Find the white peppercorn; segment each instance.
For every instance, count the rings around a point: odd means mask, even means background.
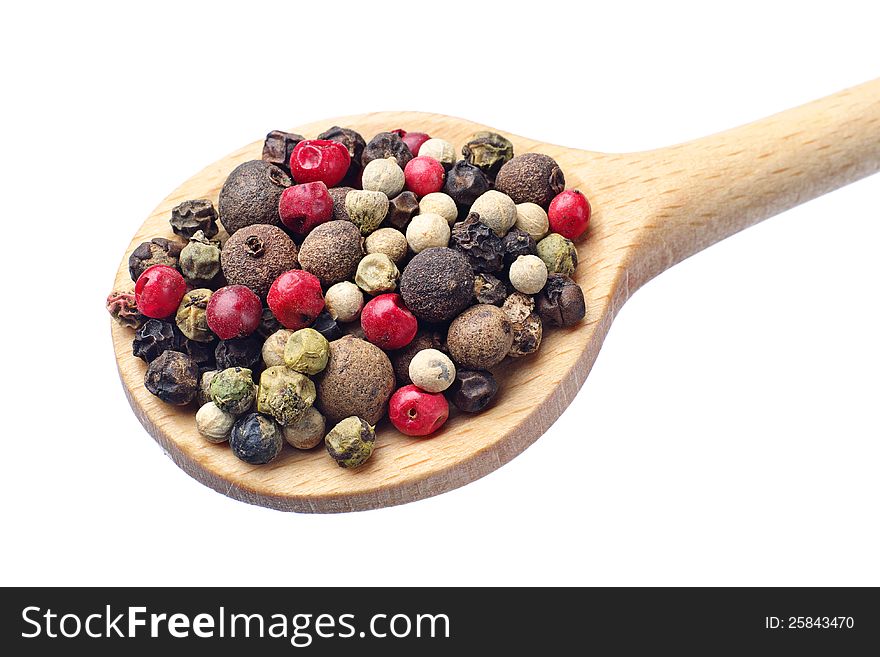
[[[228,440],[232,427],[235,423],[236,417],[230,413],[223,411],[213,402],[207,402],[199,408],[196,414],[196,422],[199,433],[210,442],[215,443],[221,443]]]
[[[419,156],[426,156],[437,160],[446,167],[450,167],[455,163],[457,158],[455,147],[449,142],[445,140],[436,138],[431,138],[424,142],[419,149]]]
[[[364,306],[364,297],[359,287],[350,281],[342,281],[331,286],[325,294],[325,308],[333,319],[342,322],[350,322],[356,320]]]
[[[455,380],[456,370],[452,361],[447,355],[436,349],[423,349],[417,353],[410,362],[409,369],[409,376],[413,384],[427,392],[438,393],[447,389]]]
[[[526,255],[517,257],[515,262],[511,264],[509,274],[510,283],[518,291],[528,295],[537,294],[542,290],[547,281],[548,273],[547,267],[539,257],[534,255]]]
[[[385,253],[373,253],[365,256],[359,263],[355,277],[356,285],[369,294],[373,295],[395,290],[401,273],[393,262]]]
[[[284,353],[287,342],[289,338],[295,331],[287,329],[280,329],[269,336],[263,344],[261,353],[263,361],[266,367],[271,367],[280,365],[284,365]]]
[[[526,232],[537,242],[547,235],[549,228],[549,222],[547,212],[540,206],[534,203],[528,202],[516,204],[516,214],[515,227]]]
[[[287,443],[297,449],[305,450],[313,448],[323,441],[325,433],[325,418],[315,407],[309,407],[300,418],[289,424],[282,427],[283,435]]]
[[[403,190],[405,183],[404,173],[394,158],[374,159],[365,166],[362,173],[362,186],[363,190],[381,192],[390,198],[394,197]]]
[[[490,227],[497,236],[502,237],[512,228],[516,220],[516,205],[510,197],[496,190],[489,190],[477,198],[472,205],[470,211],[479,214],[480,221]]]
[[[378,228],[388,212],[389,206],[388,196],[381,192],[365,190],[355,190],[348,193],[345,198],[345,209],[350,219],[360,230],[362,235],[368,235]]]
[[[451,232],[449,224],[445,218],[438,214],[428,213],[415,216],[407,228],[406,238],[410,248],[414,253],[419,253],[426,249],[434,247],[444,247],[448,245]]]
[[[400,231],[394,228],[387,227],[378,229],[367,237],[365,241],[365,249],[368,254],[377,253],[384,253],[396,264],[400,263],[405,257],[408,251],[408,246],[405,235]]]
[[[442,192],[433,192],[423,196],[419,203],[419,212],[424,214],[429,213],[439,214],[445,218],[450,225],[456,222],[458,215],[458,209],[452,197]]]

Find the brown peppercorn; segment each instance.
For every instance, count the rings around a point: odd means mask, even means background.
[[[293,183],[290,176],[277,166],[261,160],[253,160],[242,163],[231,172],[224,183],[219,196],[219,205],[220,221],[231,236],[243,227],[257,224],[266,224],[281,226],[278,208],[280,197],[283,191]]]
[[[513,158],[513,145],[508,139],[497,133],[486,131],[480,131],[471,136],[462,148],[462,155],[465,160],[481,169],[490,179],[494,179],[501,167],[508,161]]]
[[[245,285],[261,298],[265,298],[271,285],[278,276],[286,271],[297,268],[297,259],[298,251],[295,243],[284,231],[274,225],[256,224],[242,228],[229,238],[221,252],[221,263],[224,276],[230,285]]]
[[[458,209],[460,219],[466,217],[475,200],[491,188],[491,184],[485,174],[477,167],[462,159],[453,165],[447,174],[443,191],[453,199]]]
[[[579,286],[567,276],[560,274],[550,274],[544,288],[536,298],[537,310],[542,320],[554,326],[566,327],[574,325],[585,317],[586,311],[586,306],[583,292]]]
[[[394,158],[402,170],[406,165],[413,157],[412,153],[409,148],[402,140],[398,134],[391,132],[381,132],[374,136],[366,146],[363,151],[361,162],[363,166],[376,159]]]
[[[389,357],[380,349],[371,343],[349,336],[330,342],[330,353],[327,365],[316,379],[317,389],[317,407],[332,424],[355,414],[374,425],[385,415],[387,403],[395,387],[394,374]]]
[[[534,312],[535,302],[531,296],[518,292],[513,292],[505,301],[502,308],[510,321],[513,329],[513,344],[508,354],[512,357],[520,357],[536,352],[540,345],[542,337],[542,323],[538,314]]]
[[[458,369],[455,380],[446,392],[449,400],[461,411],[469,413],[478,413],[485,409],[496,395],[498,390],[497,382],[490,372],[477,370],[462,370]]]
[[[266,135],[262,152],[262,160],[281,168],[284,172],[289,174],[289,164],[291,155],[293,150],[298,143],[305,140],[304,136],[294,133],[289,133],[277,130],[273,130]]]
[[[350,221],[350,218],[345,208],[345,198],[349,191],[354,191],[353,187],[344,186],[327,189],[333,203],[333,220],[343,220]]]
[[[495,188],[509,196],[517,204],[529,202],[534,203],[546,209],[553,198],[565,189],[565,181],[563,173],[556,162],[549,156],[537,153],[527,153],[515,157],[501,167],[495,181]]]
[[[403,191],[390,200],[388,211],[385,217],[382,225],[398,229],[400,231],[405,231],[409,223],[414,216],[419,213],[419,201],[417,197],[413,192],[407,191]]]
[[[354,130],[337,126],[334,126],[316,136],[318,140],[330,140],[343,144],[347,149],[351,158],[349,168],[343,181],[345,184],[352,185],[356,182],[362,170],[361,160],[366,143],[362,135]]]
[[[145,375],[145,386],[147,390],[167,403],[178,405],[186,405],[194,400],[199,387],[199,371],[195,362],[188,355],[175,351],[168,350],[164,352],[151,362]]]
[[[166,265],[177,269],[179,265],[179,258],[183,245],[176,241],[157,237],[147,242],[143,242],[135,248],[128,260],[129,272],[133,281],[137,281],[140,275],[149,267],[155,265]]]
[[[192,238],[200,230],[206,238],[210,238],[218,234],[217,219],[217,213],[212,202],[208,199],[186,200],[173,208],[171,212],[170,224],[174,233],[188,239]]]
[[[501,306],[507,297],[508,293],[506,284],[496,276],[486,273],[482,273],[475,276],[474,291],[476,302],[482,304],[489,304],[497,306]]]
[[[403,271],[399,287],[400,292],[408,309],[421,321],[432,323],[448,322],[470,304],[474,293],[474,276],[473,269],[463,254],[446,247],[428,248],[414,256]]]
[[[359,262],[364,254],[362,236],[357,226],[349,221],[335,220],[317,226],[307,235],[300,248],[298,259],[303,269],[317,276],[323,285],[328,286],[341,281],[353,278]]]
[[[415,355],[419,352],[426,349],[434,349],[446,352],[442,332],[426,329],[419,329],[414,338],[407,346],[389,353],[390,358],[396,379],[399,387],[412,383],[409,374],[409,365]]]
[[[466,310],[451,323],[447,336],[447,346],[450,354],[455,363],[467,369],[489,369],[500,363],[511,349],[513,342],[513,331],[510,321],[501,309],[493,305],[479,304]]]
[[[137,329],[144,324],[147,318],[138,311],[134,294],[130,291],[122,291],[114,290],[108,296],[106,302],[106,308],[116,322],[122,326],[130,328]]]
[[[475,273],[490,272],[497,272],[503,268],[502,239],[497,236],[489,226],[480,221],[480,215],[472,211],[465,220],[454,224],[451,233],[450,246],[455,250],[465,254]]]

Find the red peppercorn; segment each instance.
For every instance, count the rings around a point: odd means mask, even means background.
[[[186,283],[181,274],[175,269],[167,265],[154,265],[149,267],[138,277],[135,288],[135,300],[138,311],[149,318],[163,319],[176,312],[186,291]]]
[[[245,337],[251,334],[257,329],[261,322],[263,309],[260,299],[254,292],[244,285],[230,285],[219,289],[211,295],[206,308],[206,316],[208,327],[222,340]]]
[[[280,323],[287,329],[298,330],[312,325],[324,307],[324,300],[319,279],[311,273],[301,270],[291,270],[282,274],[272,283],[267,298],[267,302],[272,312]]]
[[[408,132],[402,129],[398,129],[391,131],[401,137],[401,140],[407,145],[414,156],[418,156],[419,150],[422,144],[430,138],[429,134],[421,132]]]
[[[333,201],[324,182],[318,181],[294,185],[283,190],[279,202],[279,215],[282,222],[287,228],[299,235],[306,235],[316,226],[331,219],[333,214]]]
[[[338,184],[344,177],[349,167],[351,158],[346,146],[338,142],[327,140],[306,140],[297,144],[291,155],[290,162],[290,169],[294,180],[298,183],[304,183],[321,181],[328,187],[332,187]]]
[[[389,419],[398,431],[409,436],[427,436],[433,433],[443,426],[449,415],[448,403],[443,394],[426,392],[413,385],[408,385],[398,389],[389,400]]]
[[[445,178],[445,171],[441,163],[437,159],[426,157],[416,157],[406,164],[404,171],[406,188],[421,197],[434,192],[438,192],[443,189]]]
[[[418,321],[404,304],[401,295],[394,293],[388,293],[377,296],[368,302],[364,307],[361,314],[361,325],[367,340],[385,350],[392,350],[402,348],[411,342],[418,330]]]
[[[567,239],[574,240],[580,237],[587,229],[591,213],[591,207],[586,197],[579,190],[565,190],[554,197],[549,206],[548,217],[551,231],[558,233]]]

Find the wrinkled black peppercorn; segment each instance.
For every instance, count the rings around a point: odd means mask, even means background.
[[[167,350],[180,351],[184,348],[185,338],[173,323],[155,319],[149,319],[136,331],[132,346],[133,355],[150,363]]]
[[[270,308],[267,307],[263,309],[261,321],[257,329],[257,334],[264,339],[275,333],[283,327],[272,312]]]
[[[586,306],[582,289],[567,276],[560,274],[550,274],[544,288],[536,298],[536,308],[542,320],[554,326],[566,327],[575,324],[584,318],[586,313]]]
[[[390,132],[381,132],[374,136],[366,146],[363,151],[361,162],[364,167],[371,161],[377,159],[383,159],[391,157],[395,159],[402,170],[413,157],[412,153],[409,148],[402,140],[398,134]]]
[[[151,362],[145,375],[145,388],[165,402],[176,405],[185,405],[194,400],[199,386],[199,371],[197,365],[188,355],[175,351],[165,351],[161,355]]]
[[[157,237],[147,242],[141,243],[131,254],[128,261],[130,277],[136,282],[139,277],[148,267],[160,264],[178,268],[179,258],[183,245],[175,241]]]
[[[490,189],[491,185],[485,174],[477,167],[462,159],[453,165],[447,174],[443,191],[454,200],[459,211],[459,218],[466,217],[470,207],[478,197]]]
[[[421,321],[431,323],[440,323],[450,321],[472,302],[474,291],[474,272],[467,259],[462,253],[446,247],[428,248],[414,256],[402,273],[399,289],[407,308]]]
[[[245,368],[256,371],[261,359],[262,341],[257,337],[253,335],[246,337],[218,341],[215,349],[216,369],[221,370],[234,367]]]
[[[212,202],[208,199],[186,200],[172,209],[170,223],[174,233],[188,239],[192,238],[197,231],[202,231],[205,238],[210,238],[218,234],[217,213]]]
[[[259,413],[249,413],[237,419],[231,431],[229,443],[235,456],[248,463],[258,465],[270,462],[280,453],[283,443],[282,430],[273,418]]]
[[[390,199],[388,211],[382,225],[388,227],[392,227],[404,232],[410,221],[419,211],[419,200],[413,192],[405,191]]]
[[[274,130],[267,134],[264,144],[262,154],[262,160],[277,166],[289,174],[289,164],[291,155],[293,150],[298,143],[305,140],[304,136],[294,133],[290,133]]]
[[[502,241],[502,247],[504,264],[509,265],[513,263],[519,256],[526,255],[533,255],[537,254],[537,246],[535,240],[526,232],[517,228],[512,228],[505,236]]]
[[[507,298],[508,292],[506,284],[494,275],[486,273],[482,273],[475,276],[474,291],[477,303],[501,306]]]
[[[458,370],[454,381],[447,392],[448,399],[460,410],[469,413],[478,413],[487,407],[498,391],[498,386],[491,372],[480,370]]]
[[[215,342],[199,342],[184,338],[183,351],[190,356],[198,368],[200,374],[205,371],[216,369]]]
[[[345,186],[355,184],[362,170],[361,160],[366,144],[364,138],[357,132],[351,129],[334,126],[317,136],[318,140],[330,140],[343,144],[348,150],[351,160],[347,173],[340,185]]]
[[[465,220],[455,223],[451,232],[450,247],[464,254],[475,272],[496,272],[503,268],[502,240],[494,233],[490,227],[480,221],[479,214],[471,212]]]
[[[342,337],[343,333],[338,324],[327,311],[322,311],[317,317],[311,328],[318,332],[329,341],[333,341]]]

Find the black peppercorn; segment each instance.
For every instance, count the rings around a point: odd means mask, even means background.
[[[293,183],[290,176],[277,166],[261,160],[253,160],[242,163],[231,172],[224,183],[219,196],[219,206],[220,220],[230,236],[243,227],[258,224],[282,225],[278,211],[280,197],[283,191]]]
[[[501,306],[507,298],[508,292],[506,284],[494,275],[486,273],[482,273],[475,276],[474,291],[477,303]]]
[[[283,444],[283,436],[281,428],[273,418],[259,413],[250,413],[239,418],[233,426],[230,434],[229,443],[235,456],[249,464],[260,465],[272,461],[281,451]]]
[[[179,262],[179,258],[183,245],[175,241],[157,237],[147,242],[143,242],[135,248],[128,260],[129,272],[133,281],[137,281],[140,275],[149,267],[155,265],[167,265],[177,269]]]
[[[212,202],[207,199],[198,199],[196,200],[188,200],[174,207],[171,212],[170,224],[174,233],[190,240],[199,230],[203,232],[203,237],[210,238],[218,234],[217,219],[217,213]]]
[[[374,136],[366,146],[363,151],[361,161],[363,166],[376,159],[394,158],[402,170],[406,165],[413,157],[412,153],[409,148],[402,140],[398,134],[390,132],[381,132]]]
[[[199,384],[200,375],[197,365],[188,355],[175,351],[168,351],[164,352],[154,360],[150,364],[145,375],[145,388],[165,402],[176,405],[186,405],[195,399]]]
[[[179,351],[183,349],[185,338],[173,323],[155,319],[149,319],[136,331],[132,346],[133,355],[149,363],[168,350]]]
[[[204,371],[212,370],[216,368],[215,350],[215,342],[199,342],[192,340],[184,339],[183,351],[194,361],[201,375]]]
[[[283,328],[281,324],[273,314],[270,308],[267,307],[263,309],[261,320],[257,330],[257,334],[264,339],[268,338],[271,335]]]
[[[460,218],[466,217],[471,206],[477,198],[490,189],[491,185],[485,174],[477,167],[462,159],[453,165],[447,174],[443,191],[454,200],[458,209]]]
[[[448,399],[460,410],[469,413],[478,413],[487,407],[498,391],[498,386],[491,372],[480,370],[458,370],[454,381],[447,392]]]
[[[502,166],[513,157],[513,144],[503,136],[494,132],[480,131],[471,136],[467,142],[462,148],[462,156],[470,163],[480,168],[490,179],[494,179]]]
[[[411,220],[419,211],[419,201],[417,196],[411,191],[405,191],[390,199],[389,208],[382,225],[395,228],[403,232],[406,228]]]
[[[333,341],[342,337],[343,333],[338,324],[328,312],[322,311],[317,317],[311,328],[318,332],[329,341]]]
[[[495,188],[499,191],[505,193],[517,204],[529,202],[534,203],[546,209],[552,199],[564,189],[565,185],[564,175],[557,163],[549,156],[537,153],[527,153],[515,157],[501,167],[495,181]]]
[[[527,232],[513,227],[505,236],[502,241],[502,248],[504,264],[509,265],[513,263],[519,256],[526,255],[535,255],[537,252],[537,246],[535,240]]]
[[[480,221],[479,214],[471,212],[465,220],[455,223],[451,231],[450,247],[465,255],[475,272],[496,272],[503,268],[502,240],[494,233],[490,227]]]
[[[294,133],[289,133],[277,130],[273,130],[266,135],[262,152],[262,160],[280,168],[286,173],[290,173],[289,168],[290,158],[293,150],[298,143],[305,140],[304,136]]]
[[[474,291],[474,271],[463,253],[444,247],[428,248],[414,256],[404,270],[400,282],[399,289],[407,307],[419,320],[431,323],[438,323],[450,321],[472,302]]]
[[[536,298],[536,306],[541,319],[551,325],[563,327],[571,326],[584,318],[586,313],[586,307],[583,292],[579,286],[567,276],[560,274],[550,274],[544,288]]]
[[[357,180],[362,170],[361,160],[366,144],[364,138],[357,132],[351,129],[334,126],[317,136],[318,140],[330,140],[343,144],[348,150],[351,160],[348,171],[341,184],[346,185],[353,185]]]
[[[245,337],[219,341],[215,347],[216,369],[221,370],[235,367],[244,368],[256,371],[261,360],[262,341],[257,337],[252,335]]]

